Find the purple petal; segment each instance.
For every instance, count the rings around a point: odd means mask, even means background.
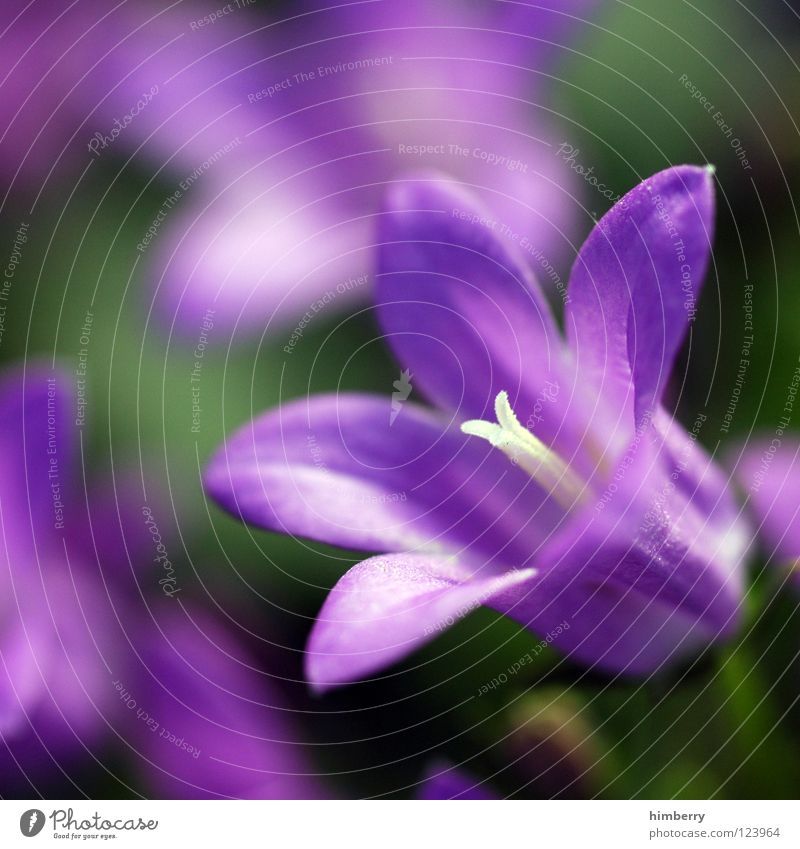
[[[455,184],[432,176],[398,184],[392,190],[381,228],[380,277],[376,294],[382,327],[400,362],[414,373],[422,391],[439,406],[456,411],[461,418],[489,418],[498,392],[507,390],[515,410],[524,418],[549,385],[561,388],[561,399],[569,393],[562,390],[567,369],[562,341],[547,304],[512,239],[501,234],[501,222]],[[537,430],[546,435],[560,424],[560,416],[550,414]]]
[[[259,36],[250,36],[231,16],[217,20],[212,28],[191,28],[195,12],[180,6],[164,7],[154,3],[122,4],[107,8],[79,2],[66,7],[55,0],[37,0],[36,4],[17,3],[16,15],[7,10],[10,23],[2,34],[0,64],[3,97],[0,101],[4,130],[0,144],[0,166],[12,174],[31,172],[41,181],[63,159],[73,168],[84,169],[87,156],[139,155],[148,158],[159,169],[174,158],[179,181],[184,179],[212,153],[261,122],[237,108],[248,92],[257,91],[263,83],[257,62],[264,54],[253,47]]]
[[[71,425],[71,386],[61,372],[34,363],[6,373],[0,381],[0,521],[6,548],[12,560],[22,555],[30,557],[35,547],[44,548],[55,545],[60,556],[60,541],[71,506],[73,463],[73,431]]]
[[[315,692],[322,692],[335,686],[362,679],[399,660],[434,638],[472,610],[496,597],[504,598],[509,589],[529,580],[533,570],[512,570],[499,576],[473,577],[469,571],[450,558],[405,554],[374,557],[359,564],[348,571],[332,590],[321,610],[310,636],[306,656],[306,677]]]
[[[369,551],[392,551],[418,549],[458,551],[470,549],[469,558],[480,565],[496,561],[505,567],[522,565],[561,516],[561,509],[552,503],[532,479],[485,442],[467,437],[449,426],[447,420],[408,401],[394,405],[390,397],[345,395],[319,396],[290,403],[259,418],[229,439],[210,462],[203,479],[208,493],[234,515],[260,527]],[[417,377],[411,374],[410,384],[412,392]]]
[[[534,2],[516,2],[503,10],[506,16],[502,24],[503,28],[518,34],[516,41],[521,59],[527,52],[529,61],[533,58],[537,68],[547,71],[547,65],[568,58],[570,43],[591,35],[595,30],[588,21],[602,5],[602,0],[534,0]]]
[[[670,448],[661,445],[653,425],[623,459],[610,487],[590,502],[545,544],[534,562],[540,573],[509,608],[492,604],[530,629],[562,652],[596,669],[638,675],[651,673],[732,635],[738,627],[743,590],[743,569],[750,536],[727,489],[717,492],[717,473],[707,458],[695,460],[694,483],[685,487],[673,475],[676,466]],[[716,491],[718,496],[713,510],[708,508]]]
[[[520,589],[519,597],[503,605],[491,605],[533,632],[539,639],[529,654],[532,658],[548,646],[583,666],[597,672],[638,676],[649,675],[696,653],[716,640],[730,636],[736,625],[735,619],[727,621],[724,628],[708,629],[694,612],[685,612],[675,605],[672,597],[662,598],[637,586],[637,577],[645,575],[652,562],[624,544],[585,532],[576,534],[576,543],[564,546],[556,568],[533,585]]]
[[[540,637],[536,652],[548,645],[590,667],[605,672],[639,675],[650,674],[731,636],[738,625],[748,536],[727,489],[719,492],[716,469],[698,453],[691,483],[682,486],[673,479],[675,436],[662,445],[654,424],[633,451],[623,459],[611,496],[586,503],[565,525],[551,533],[529,561],[539,570],[510,571],[497,578],[467,577],[475,573],[450,559],[404,554],[374,558],[357,566],[340,581],[324,606],[308,647],[307,678],[319,690],[365,677],[408,654],[480,602],[510,616]],[[717,504],[709,508],[716,492]]]
[[[63,29],[81,13],[70,13],[62,4],[41,0],[32,11],[23,0],[9,0],[4,9],[6,24],[0,37],[0,118],[3,128],[0,138],[0,170],[10,183],[21,169],[41,178],[56,161],[73,129],[64,114],[58,110],[58,103],[67,91],[47,84],[47,73],[58,57],[57,47],[63,52],[71,40]]]
[[[758,525],[757,532],[768,555],[780,566],[788,566],[793,569],[795,580],[800,580],[798,565],[800,561],[800,445],[796,440],[783,438],[769,440],[761,438],[750,442],[741,455],[736,472]]]
[[[176,526],[175,505],[155,481],[147,480],[147,470],[142,468],[115,468],[113,480],[89,481],[80,513],[76,510],[71,511],[68,535],[70,547],[81,553],[83,558],[98,566],[106,580],[113,583],[127,580],[131,571],[145,573],[156,556],[158,543],[162,541],[166,548],[179,548],[180,536]]]
[[[107,689],[106,657],[96,642],[109,623],[100,588],[80,556],[70,557],[65,548],[69,529],[81,511],[72,476],[73,454],[69,384],[60,372],[35,364],[5,374],[0,383],[0,638],[0,690],[2,694],[0,716],[4,739],[22,769],[37,770],[47,750],[54,758],[96,739],[102,727],[102,706]]]
[[[593,30],[586,20],[601,5],[599,0],[541,0],[500,5],[471,3],[459,0],[446,4],[429,3],[424,0],[406,0],[401,7],[390,2],[361,7],[324,0],[315,0],[301,5],[321,13],[311,19],[316,29],[352,34],[349,41],[356,41],[355,35],[366,30],[375,55],[414,56],[428,96],[436,95],[436,84],[445,82],[466,91],[465,81],[480,73],[486,87],[497,86],[498,80],[511,80],[520,91],[539,90],[547,85],[547,74],[559,59],[568,57],[568,46]],[[335,43],[315,48],[329,61],[336,56],[341,61],[341,45]],[[392,92],[385,80],[379,77],[373,89]],[[414,72],[395,65],[393,78]],[[428,57],[439,58],[439,64],[424,65]],[[442,92],[439,97],[443,106],[447,106],[447,98]],[[358,48],[354,47],[351,55],[359,55]],[[374,69],[377,76],[383,70],[379,67]]]
[[[567,334],[578,361],[578,370],[585,382],[594,386],[631,420],[638,420],[659,402],[679,347],[692,321],[709,257],[714,211],[713,180],[711,169],[683,165],[660,172],[633,189],[598,223],[581,249],[571,274],[566,319]]]
[[[4,606],[0,635],[0,655],[2,659],[0,670],[0,732],[5,740],[12,740],[16,736],[24,737],[28,734],[27,716],[42,700],[45,690],[41,669],[50,670],[53,666],[56,644],[50,637],[50,631],[46,607],[33,605],[24,616],[15,610],[17,604],[6,602]]]
[[[120,729],[147,780],[147,792],[155,798],[231,798],[304,799],[328,795],[306,760],[304,744],[295,736],[290,711],[282,704],[269,677],[255,667],[245,652],[211,618],[185,608],[168,611],[154,607],[155,622],[141,623],[138,633],[131,634],[139,655],[138,669],[133,664],[122,668],[114,684],[121,714]]]
[[[462,770],[440,763],[432,766],[428,771],[426,777],[420,787],[417,796],[420,800],[493,800],[499,798],[483,784],[478,782]]]
[[[575,370],[575,365],[520,249],[548,263],[531,242],[508,233],[494,214],[481,207],[471,194],[444,179],[431,176],[397,184],[392,191],[382,225],[379,280],[376,294],[381,325],[401,364],[413,372],[422,391],[437,405],[456,412],[456,418],[493,419],[494,402],[500,391],[507,391],[513,411],[526,428],[588,478],[602,465],[610,466],[633,435],[633,423],[598,396],[597,384]]]
[[[275,326],[317,311],[316,302],[325,297],[326,311],[342,312],[369,293],[370,258],[365,248],[372,242],[370,221],[362,215],[342,215],[342,197],[336,196],[325,202],[317,197],[323,176],[318,170],[295,177],[285,186],[285,173],[302,172],[302,163],[269,162],[248,174],[238,154],[241,174],[225,174],[237,180],[227,186],[209,178],[205,191],[194,194],[193,202],[175,210],[166,222],[153,250],[154,277],[159,280],[158,309],[182,333],[197,337],[209,312],[216,331],[208,335],[211,342],[220,345],[231,328],[276,333]]]
[[[537,246],[559,243],[574,220],[575,173],[552,152],[553,122],[546,104],[552,64],[587,27],[581,20],[594,5],[588,0],[560,4],[500,5],[406,3],[310,4],[315,14],[265,15],[260,10],[218,18],[212,26],[198,27],[196,9],[147,3],[103,9],[80,3],[66,10],[54,0],[37,0],[35,7],[16,2],[0,53],[4,136],[0,142],[0,166],[9,177],[32,173],[41,181],[61,159],[73,169],[85,167],[86,155],[124,160],[131,156],[158,170],[181,197],[159,210],[158,232],[139,243],[160,293],[158,308],[184,332],[195,336],[199,315],[215,307],[220,323],[260,331],[271,316],[283,321],[364,268],[361,259],[339,260],[372,247],[371,215],[376,214],[385,181],[410,167],[430,164],[479,187],[506,223]],[[337,298],[332,309],[347,309],[347,299]],[[357,68],[367,56],[381,61]],[[418,145],[432,149],[423,155],[413,151]]]
[[[98,744],[106,730],[106,717],[113,703],[109,681],[109,668],[114,665],[116,654],[115,643],[111,639],[113,617],[101,587],[86,571],[82,562],[41,562],[44,577],[23,574],[15,579],[10,596],[4,600],[0,633],[0,725],[5,743],[23,773],[36,774],[53,768],[53,760],[74,759]]]

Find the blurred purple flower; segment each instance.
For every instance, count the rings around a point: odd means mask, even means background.
[[[277,323],[304,314],[318,298],[332,291],[327,307],[341,311],[369,294],[361,278],[372,270],[373,221],[386,182],[418,165],[438,167],[473,187],[490,202],[500,223],[523,236],[549,262],[566,243],[576,215],[576,175],[555,153],[555,111],[550,97],[555,63],[580,34],[599,0],[549,0],[532,4],[395,2],[307,3],[293,7],[287,20],[270,20],[244,10],[198,25],[216,6],[177,4],[164,10],[154,3],[127,3],[106,9],[82,0],[69,5],[41,0],[29,8],[18,2],[11,23],[0,37],[4,128],[0,144],[0,162],[9,176],[48,178],[59,160],[81,169],[100,157],[135,155],[164,185],[164,200],[137,245],[160,292],[161,307],[179,330],[194,334],[207,310],[214,309],[216,324],[261,331],[273,315]]]
[[[443,763],[436,763],[430,767],[424,780],[421,784],[417,795],[419,799],[428,801],[445,800],[494,800],[498,798],[492,791],[463,771]]]
[[[153,534],[142,518],[141,506],[127,489],[85,493],[80,485],[70,407],[74,401],[69,382],[59,373],[38,365],[7,373],[0,383],[0,718],[2,795],[26,794],[40,782],[62,777],[69,782],[76,763],[102,758],[103,746],[120,742],[141,773],[145,794],[169,797],[250,796],[273,798],[320,796],[325,790],[315,778],[271,678],[246,658],[237,642],[207,615],[180,601],[180,595],[148,592],[165,570],[147,571],[154,558]]]
[[[737,474],[749,504],[763,548],[775,566],[787,569],[794,583],[800,587],[800,442],[784,437],[771,439],[758,438],[750,442],[742,452],[737,468]]]
[[[223,798],[312,799],[331,795],[323,779],[317,777],[291,719],[291,710],[273,681],[220,625],[207,615],[179,604],[149,621],[141,616],[138,633],[128,632],[135,655],[115,683],[122,715],[116,726],[138,761],[148,795],[158,798]]]
[[[96,742],[103,730],[103,715],[110,705],[107,647],[95,640],[111,624],[102,589],[88,559],[70,555],[66,543],[70,525],[70,512],[80,504],[75,491],[74,445],[69,436],[68,389],[61,375],[29,365],[24,375],[20,371],[5,374],[0,385],[0,526],[3,541],[0,550],[0,731],[6,749],[2,756],[4,776],[10,780],[16,764],[23,773],[45,770],[57,771],[60,759]]]
[[[306,659],[307,678],[317,691],[369,676],[412,652],[481,604],[517,619],[565,653],[594,668],[645,675],[733,633],[737,623],[746,533],[724,476],[690,434],[672,419],[661,403],[664,386],[691,317],[708,261],[713,214],[713,181],[709,169],[685,166],[662,171],[633,189],[600,221],[582,247],[573,268],[565,312],[566,344],[513,239],[491,228],[492,217],[464,191],[443,181],[422,178],[396,185],[383,220],[377,306],[381,326],[397,358],[438,412],[407,402],[390,428],[388,398],[350,394],[299,399],[250,423],[221,447],[205,472],[206,490],[232,514],[264,528],[382,554],[354,566],[333,588],[310,635]]]

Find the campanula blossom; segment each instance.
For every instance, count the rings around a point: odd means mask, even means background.
[[[800,443],[794,438],[774,435],[769,438],[760,436],[749,442],[736,463],[736,473],[752,514],[761,545],[774,568],[785,570],[796,586],[800,586]],[[792,379],[791,387],[795,390],[800,381],[797,376]]]
[[[0,39],[4,125],[0,146],[0,163],[15,186],[32,184],[33,193],[53,184],[60,168],[70,165],[72,174],[117,163],[141,167],[162,193],[132,240],[156,292],[158,313],[193,338],[209,309],[218,328],[258,331],[305,314],[320,297],[333,293],[325,307],[341,311],[370,297],[374,219],[386,181],[410,167],[434,166],[471,185],[491,203],[506,226],[529,237],[547,266],[575,220],[573,199],[581,183],[557,151],[560,139],[550,95],[561,59],[575,58],[571,48],[587,32],[598,0],[574,0],[531,4],[395,2],[299,4],[283,19],[247,7],[221,16],[214,4],[123,3],[106,9],[82,0],[69,6],[49,0],[30,5],[15,2],[13,19]]]
[[[276,685],[222,625],[187,597],[186,587],[161,583],[164,568],[133,487],[83,489],[73,414],[74,390],[63,373],[31,363],[4,375],[0,382],[0,737],[3,743],[0,767],[2,796],[31,796],[31,789],[60,778],[69,782],[77,763],[101,762],[110,745],[118,744],[137,776],[134,793],[167,798],[239,797],[280,798],[317,797],[329,793],[323,781],[317,779]],[[166,510],[162,510],[158,535],[167,540]]]
[[[737,626],[747,532],[723,474],[697,442],[698,424],[687,433],[661,401],[676,353],[686,333],[708,263],[714,206],[712,169],[682,165],[659,173],[629,191],[597,224],[578,253],[570,278],[562,335],[516,241],[492,227],[493,215],[459,187],[430,175],[399,182],[391,189],[379,238],[381,256],[376,311],[382,332],[415,389],[432,407],[410,399],[390,426],[388,398],[361,394],[320,395],[296,400],[254,420],[220,446],[205,474],[206,489],[227,511],[259,527],[377,554],[352,567],[331,591],[312,630],[306,653],[306,677],[317,691],[370,676],[408,655],[481,604],[505,613],[575,661],[612,673],[647,675],[732,634]]]

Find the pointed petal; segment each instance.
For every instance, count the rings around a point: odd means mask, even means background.
[[[566,328],[583,380],[599,387],[599,393],[636,421],[658,404],[675,357],[693,317],[709,258],[714,212],[713,177],[709,168],[682,166],[660,172],[633,189],[604,216],[581,248],[570,278]]]
[[[499,576],[471,577],[469,572],[452,560],[430,556],[400,554],[375,557],[356,565],[337,583],[324,604],[310,636],[306,656],[306,676],[313,689],[319,692],[370,676],[404,657],[435,637],[478,606],[506,594],[532,577],[533,570],[512,570]]]

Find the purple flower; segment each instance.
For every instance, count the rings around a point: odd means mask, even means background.
[[[737,465],[736,473],[746,496],[757,527],[757,534],[767,555],[774,566],[787,569],[794,582],[800,586],[800,444],[794,439],[778,436],[771,438],[758,438],[750,442],[742,452]]]
[[[713,216],[713,183],[710,169],[685,166],[662,171],[633,189],[598,223],[578,254],[569,283],[565,342],[513,236],[499,234],[491,214],[460,188],[433,178],[410,179],[393,187],[383,219],[377,313],[386,340],[435,410],[408,401],[390,427],[388,398],[350,394],[299,399],[257,419],[227,441],[212,460],[204,477],[208,492],[231,513],[263,528],[381,554],[352,567],[332,590],[311,633],[306,658],[307,677],[316,691],[364,678],[404,657],[481,604],[509,615],[569,656],[610,673],[648,674],[733,633],[737,623],[746,533],[724,476],[697,443],[668,413],[661,401],[665,383],[691,318],[708,260]]]
[[[5,374],[0,383],[0,738],[2,742],[0,795],[27,795],[42,781],[70,776],[77,761],[103,761],[108,744],[119,744],[144,781],[136,792],[168,797],[241,796],[280,798],[324,795],[325,785],[316,779],[274,682],[211,617],[173,590],[164,593],[158,579],[165,573],[134,487],[82,490],[72,420],[73,389],[62,374],[36,364]],[[168,537],[165,517],[157,536]]]
[[[270,20],[249,9],[218,17],[211,25],[197,23],[217,7],[128,3],[106,10],[84,1],[69,6],[44,0],[20,10],[2,40],[3,103],[7,112],[0,156],[10,177],[33,173],[47,183],[55,163],[70,162],[78,171],[100,159],[133,157],[164,185],[164,197],[136,244],[157,290],[161,314],[193,338],[209,309],[217,326],[262,332],[266,323],[295,320],[330,292],[326,307],[341,311],[369,296],[375,221],[385,184],[412,166],[436,166],[468,184],[490,201],[499,220],[543,251],[543,263],[550,263],[574,221],[578,178],[557,153],[558,138],[549,95],[557,60],[566,56],[599,0],[574,0],[531,4],[395,2],[302,4],[285,20]]]

